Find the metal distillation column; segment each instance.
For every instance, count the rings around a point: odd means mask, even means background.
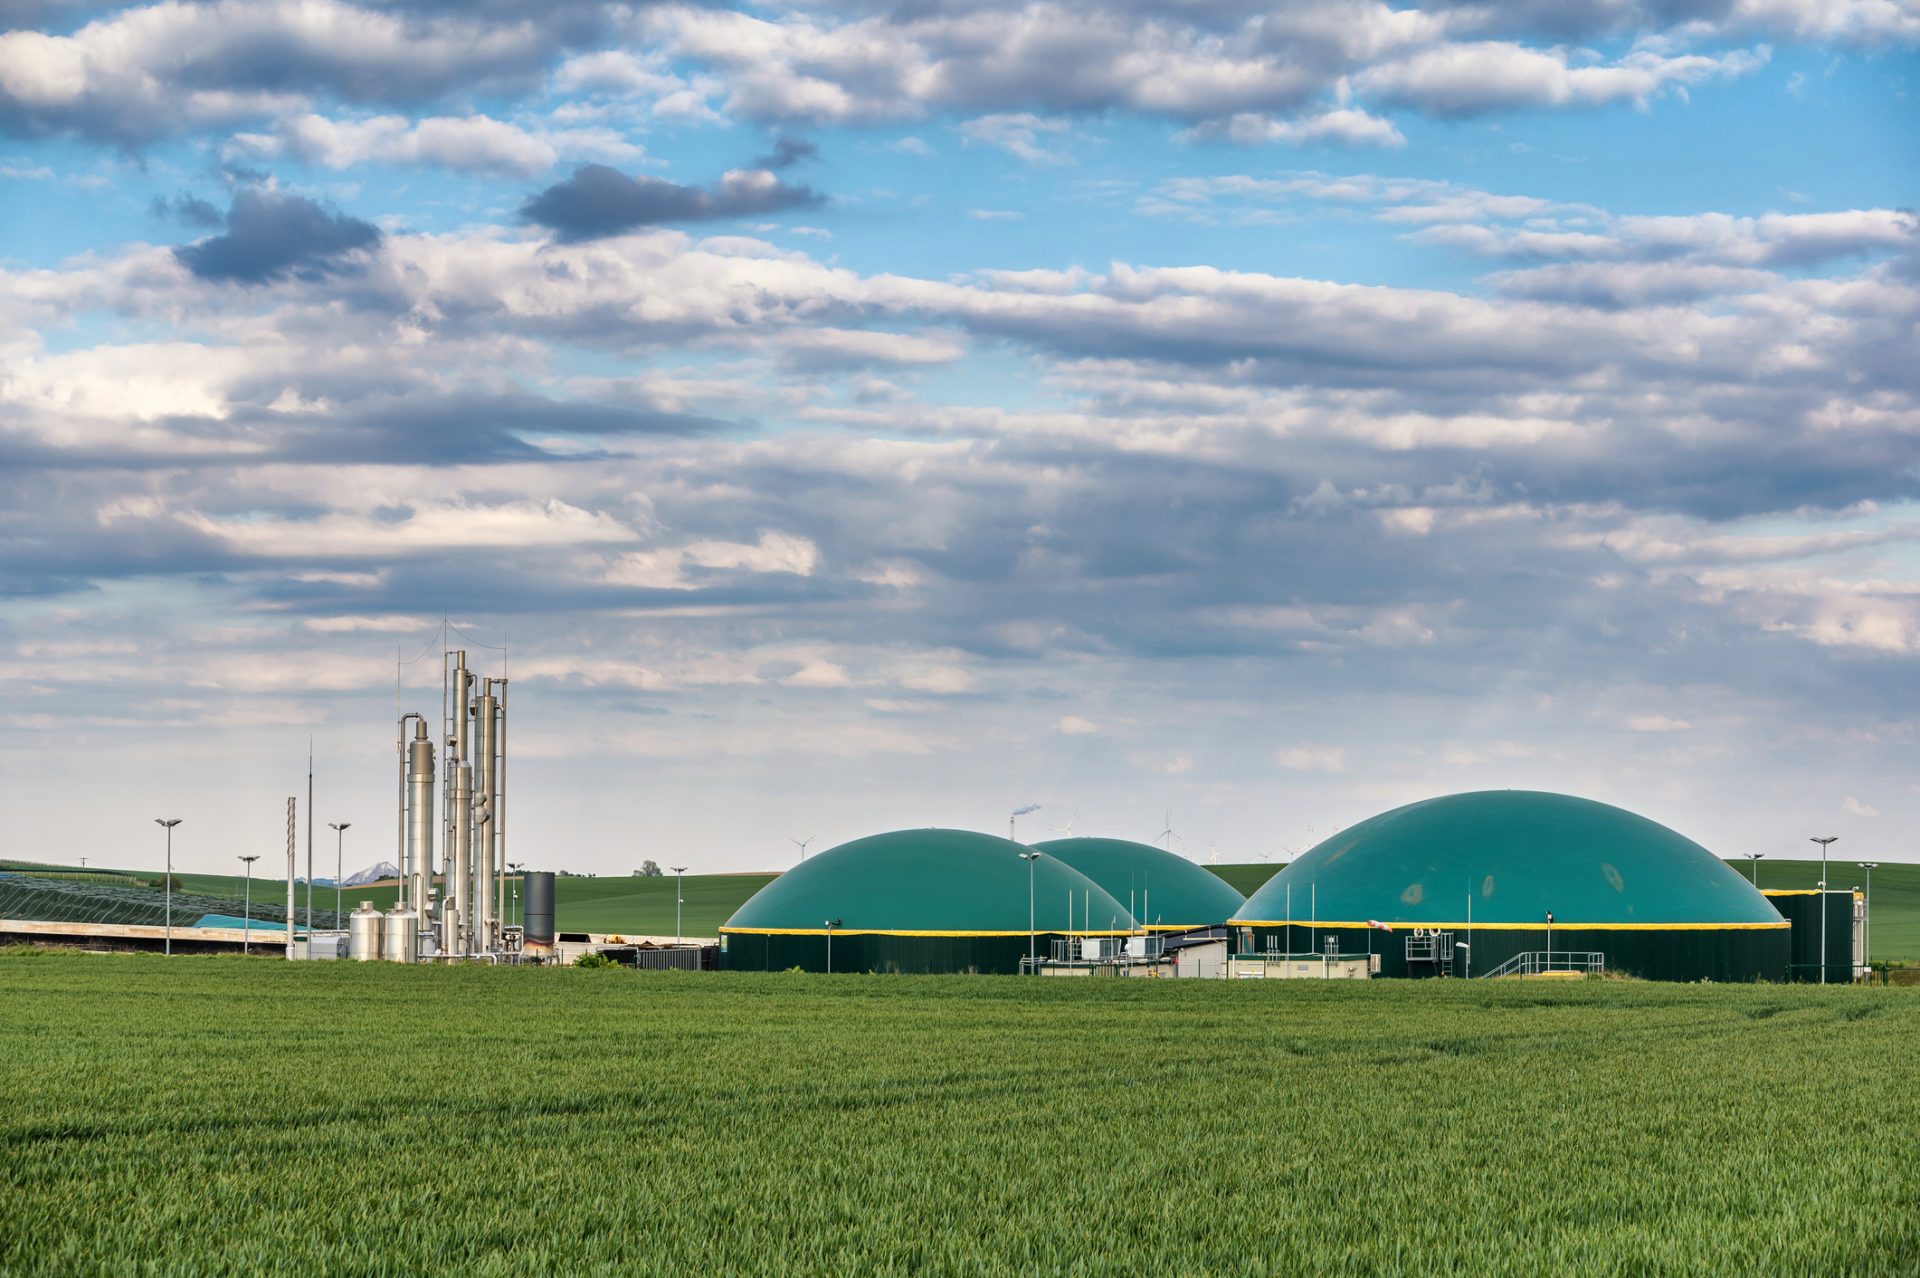
[[[417,717],[415,735],[408,748],[407,787],[407,859],[403,866],[402,905],[419,915],[424,930],[432,866],[433,836],[433,792],[435,776],[433,742],[429,739],[425,717]]]
[[[494,876],[495,844],[494,817],[497,792],[497,724],[499,703],[493,692],[494,679],[481,679],[481,692],[472,705],[475,732],[474,773],[474,812],[475,844],[472,855],[474,871],[473,906],[476,920],[474,949],[478,954],[496,951],[495,929]]]

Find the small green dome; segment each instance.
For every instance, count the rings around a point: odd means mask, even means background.
[[[1220,925],[1244,905],[1244,898],[1222,879],[1185,858],[1158,847],[1134,841],[1091,837],[1073,837],[1037,843],[1031,846],[1081,872],[1130,909],[1147,929],[1177,931]]]
[[[1025,936],[1029,929],[1029,869],[1034,930],[1044,933],[1133,931],[1134,921],[1123,903],[1059,858],[1043,855],[1030,863],[1020,858],[1027,846],[979,832],[941,829],[891,831],[851,841],[812,857],[774,880],[743,904],[722,928],[721,932],[820,933],[829,919],[837,920],[834,934],[871,933],[934,936]]]
[[[1305,923],[1311,911],[1323,925],[1360,926],[1371,920],[1412,925],[1465,924],[1469,910],[1474,925],[1540,925],[1550,910],[1557,927],[1780,927],[1782,917],[1748,881],[1706,849],[1663,825],[1616,807],[1567,795],[1529,791],[1486,791],[1434,798],[1382,813],[1332,836],[1290,864],[1249,898],[1233,921],[1247,924]]]

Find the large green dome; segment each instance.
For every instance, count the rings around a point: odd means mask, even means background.
[[[1691,929],[1781,927],[1781,916],[1749,882],[1703,847],[1662,825],[1617,807],[1561,794],[1529,791],[1486,791],[1435,798],[1385,812],[1330,837],[1297,859],[1250,897],[1233,921],[1248,924],[1305,923],[1311,913],[1322,926],[1363,927],[1369,921],[1413,925],[1463,926],[1470,917],[1475,927],[1540,926],[1550,910],[1556,928]]]
[[[1027,936],[1029,929],[1029,863],[1021,858],[1026,846],[984,833],[943,829],[918,829],[878,834],[842,844],[811,858],[774,880],[743,904],[720,930],[726,933],[821,934],[832,918],[834,935],[881,934],[908,936]],[[1031,863],[1032,928],[1041,933],[1125,933],[1135,926],[1126,906],[1058,857],[1042,855]]]
[[[1180,931],[1222,924],[1244,904],[1244,898],[1222,879],[1185,858],[1155,846],[1127,840],[1077,836],[1038,843],[1031,846],[1083,873],[1129,909],[1148,930]]]

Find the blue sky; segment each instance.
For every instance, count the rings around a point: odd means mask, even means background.
[[[385,856],[394,664],[444,614],[511,652],[521,848],[555,865],[617,873],[643,857],[740,870],[895,824],[997,827],[1011,808],[1039,801],[1038,828],[1142,837],[1173,823],[1197,860],[1280,857],[1388,805],[1462,788],[1536,785],[1625,804],[1723,850],[1789,855],[1813,832],[1893,860],[1920,810],[1912,706],[1920,636],[1916,55],[1920,12],[1910,0],[1496,0],[1475,4],[1133,0],[1097,8],[1028,0],[753,7],[406,0],[234,0],[125,8],[45,0],[8,7],[0,58],[0,734],[14,855],[150,858],[149,807],[190,818],[176,851],[203,869],[273,844],[311,732],[321,753],[322,820],[348,819]],[[403,671],[404,707],[433,696]]]

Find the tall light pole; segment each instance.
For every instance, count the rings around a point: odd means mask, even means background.
[[[1039,811],[1042,805],[1036,803],[1022,806],[1013,810],[1009,816],[1009,840],[1017,842],[1015,831],[1017,817]]]
[[[1034,862],[1041,857],[1042,853],[1036,850],[1028,850],[1018,854],[1020,858],[1028,863],[1029,872],[1029,974],[1037,974],[1035,911]]]
[[[524,863],[508,863],[508,869],[512,875],[512,903],[509,918],[510,923],[520,914],[519,894],[520,878],[520,872],[524,870]],[[520,924],[524,929],[524,918],[519,917]]]
[[[342,912],[343,842],[344,831],[350,827],[351,822],[330,822],[328,827],[335,831],[337,836],[336,853],[336,913],[335,926],[338,926],[339,916]]]
[[[1827,903],[1825,899],[1828,879],[1827,864],[1829,846],[1838,836],[1816,837],[1809,839],[1822,847],[1821,876],[1818,884],[1821,927],[1820,956],[1821,984],[1827,983],[1828,952],[1827,947]]]
[[[669,867],[675,872],[676,880],[676,947],[682,944],[682,936],[681,912],[684,901],[682,890],[682,875],[687,867]]]
[[[1871,970],[1871,870],[1878,867],[1878,862],[1859,862],[1866,873],[1866,891],[1864,904],[1862,956],[1870,976]]]
[[[172,876],[171,863],[171,835],[174,827],[181,823],[183,819],[163,819],[158,818],[154,820],[166,830],[166,860],[165,883],[166,913],[165,952],[166,956],[171,956],[171,942],[172,924],[171,901]]]
[[[841,924],[841,918],[827,919],[823,924],[826,936],[826,965],[827,975],[832,973],[832,955],[831,950],[833,930]]]
[[[238,859],[242,860],[245,865],[246,882],[243,921],[243,957],[250,954],[250,896],[252,863],[259,859],[258,855],[241,855]]]
[[[1757,864],[1759,860],[1763,858],[1765,854],[1761,853],[1748,853],[1743,855],[1750,861],[1752,884],[1757,889]]]

